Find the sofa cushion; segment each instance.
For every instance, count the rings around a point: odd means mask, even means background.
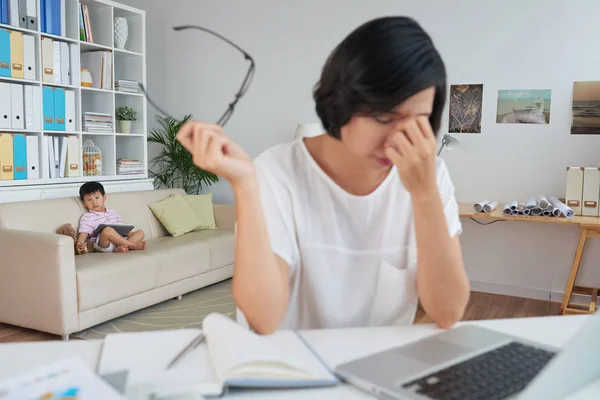
[[[156,217],[173,237],[178,237],[190,232],[200,227],[202,222],[196,213],[182,195],[177,194],[168,197],[158,202],[148,205]]]
[[[156,288],[157,261],[147,251],[131,251],[125,254],[119,253],[102,254],[96,253],[76,257],[76,268],[79,311],[84,311],[141,293]]]
[[[44,233],[55,233],[56,229],[62,225],[68,223],[72,224],[77,230],[80,218],[86,210],[78,198],[71,197],[65,198],[8,203],[4,203],[0,204],[0,229],[10,229]]]
[[[207,194],[197,195],[187,195],[183,196],[186,201],[194,211],[197,215],[201,221],[201,225],[194,230],[213,230],[217,229],[215,219],[213,203],[212,198],[212,193]]]
[[[192,232],[176,238],[170,237],[158,238],[147,243],[146,252],[158,262],[157,285],[161,286],[181,280],[212,270],[233,264],[234,248],[234,233],[229,231],[211,231]]]

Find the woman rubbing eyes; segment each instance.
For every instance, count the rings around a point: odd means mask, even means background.
[[[436,158],[436,137],[446,96],[446,76],[444,64],[427,33],[414,20],[404,17],[386,17],[369,21],[352,32],[335,48],[326,62],[314,91],[316,111],[327,134],[277,146],[266,151],[254,161],[216,125],[195,121],[187,123],[178,134],[178,139],[192,155],[198,166],[221,176],[231,182],[235,195],[237,225],[233,293],[238,309],[238,319],[262,334],[281,328],[308,329],[404,324],[412,324],[419,299],[429,316],[442,328],[449,328],[462,317],[469,295],[469,285],[464,269],[459,239],[461,225],[452,182],[443,161]]]

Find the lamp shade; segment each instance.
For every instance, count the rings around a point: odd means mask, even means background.
[[[450,151],[458,147],[459,145],[459,141],[455,138],[449,134],[445,134],[442,140],[442,141],[441,145],[437,154],[439,156],[445,147]]]
[[[294,140],[298,140],[305,137],[312,137],[320,135],[324,132],[320,124],[320,123],[311,122],[313,123],[298,123],[296,130]]]

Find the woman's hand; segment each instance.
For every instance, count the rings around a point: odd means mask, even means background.
[[[235,187],[240,184],[255,176],[255,171],[253,163],[250,157],[237,145],[225,136],[221,127],[218,125],[195,121],[190,121],[183,125],[177,135],[177,139],[182,145],[187,150],[192,154],[194,164],[198,167],[222,177],[231,183]]]
[[[423,196],[429,196],[437,190],[436,175],[436,142],[434,134],[427,117],[423,116],[403,121],[396,126],[398,132],[390,136],[385,145],[385,154],[396,166],[404,186],[414,199]]]

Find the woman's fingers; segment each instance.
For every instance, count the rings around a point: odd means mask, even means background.
[[[390,137],[392,147],[395,147],[400,156],[405,157],[412,157],[413,153],[414,153],[413,146],[410,142],[406,136],[404,132],[398,132],[394,134]]]
[[[420,129],[421,132],[424,138],[430,140],[435,141],[435,135],[432,128],[428,117],[424,116],[420,116],[415,120]]]

